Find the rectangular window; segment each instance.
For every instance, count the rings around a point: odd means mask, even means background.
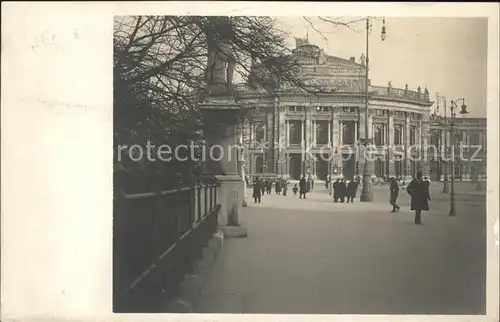
[[[316,144],[323,145],[328,143],[329,134],[328,131],[328,121],[321,120],[323,121],[316,121]]]
[[[354,144],[355,140],[355,122],[353,121],[344,121],[340,124],[342,124],[342,143],[345,144]]]
[[[255,142],[260,142],[264,141],[265,134],[264,131],[264,124],[262,123],[256,123],[255,126]]]
[[[410,126],[410,145],[415,145],[416,143],[416,129],[413,125],[411,128]]]
[[[292,120],[290,121],[289,122],[289,132],[290,144],[293,145],[300,145],[302,142],[302,122],[298,120]]]
[[[385,143],[385,133],[383,124],[377,124],[374,128],[374,137],[375,145],[380,146],[384,145]]]

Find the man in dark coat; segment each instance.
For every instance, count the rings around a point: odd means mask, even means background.
[[[416,178],[411,181],[406,189],[408,193],[411,197],[411,210],[415,210],[415,224],[421,225],[421,211],[429,211],[429,206],[428,201],[430,198],[429,185],[422,180],[422,172],[418,171],[416,175]]]
[[[358,186],[358,182],[354,179],[349,182],[347,186],[347,200],[348,204],[349,202],[353,203],[353,201],[356,196],[356,194]]]
[[[339,191],[340,195],[340,202],[343,203],[345,202],[347,189],[346,183],[344,179],[341,179],[340,182],[339,187],[340,187]]]
[[[265,182],[264,179],[262,179],[260,180],[261,186],[261,194],[264,195],[266,190],[267,184],[267,179]]]
[[[260,203],[262,194],[261,195],[262,189],[262,182],[260,178],[258,177],[257,177],[254,182],[253,185],[253,193],[254,203]]]
[[[335,182],[332,185],[332,187],[334,191],[334,201],[336,204],[339,200],[340,186],[340,181],[338,177]]]
[[[399,187],[395,178],[391,178],[390,181],[390,203],[392,206],[393,207],[392,212],[395,213],[393,212],[399,211],[400,207],[396,203],[398,197],[399,191]]]
[[[299,182],[299,199],[303,199],[302,198],[303,195],[305,200],[306,198],[307,188],[307,184],[305,176],[302,176],[302,177]]]
[[[269,179],[267,182],[266,188],[267,194],[268,195],[270,195],[272,190],[272,186],[273,184],[272,180]]]
[[[282,186],[282,179],[278,179],[275,184],[275,191],[277,195],[280,195],[281,194]]]

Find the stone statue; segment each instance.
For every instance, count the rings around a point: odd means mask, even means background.
[[[204,29],[207,40],[208,56],[207,67],[205,71],[206,93],[209,96],[231,96],[233,91],[232,85],[235,63],[235,59],[230,42],[230,28],[229,17],[213,17],[213,25]]]
[[[366,60],[365,56],[363,53],[360,58],[360,64],[363,66],[365,66]]]
[[[405,94],[409,93],[408,92],[408,84],[406,84],[405,87]]]
[[[420,85],[417,89],[418,94],[421,94],[421,88]]]

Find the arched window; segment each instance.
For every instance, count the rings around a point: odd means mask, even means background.
[[[375,145],[380,146],[384,145],[385,144],[384,135],[384,128],[383,124],[376,124],[374,130],[374,137]]]
[[[384,161],[383,161],[379,158],[378,157],[375,161],[375,175],[378,177],[383,177],[384,175]]]
[[[400,125],[396,125],[394,129],[394,144],[397,145],[401,145],[402,143],[402,135],[403,131],[402,130],[402,126]]]
[[[416,128],[415,126],[411,126],[410,129],[410,136],[409,141],[410,139],[410,145],[415,145],[416,143]]]
[[[396,158],[394,161],[394,166],[395,176],[401,176],[402,174],[402,160],[400,158]]]
[[[298,145],[301,144],[302,140],[302,122],[297,120],[290,120],[289,124],[290,144],[294,145]]]
[[[355,138],[355,125],[354,121],[343,121],[342,124],[342,143],[345,144],[354,144]]]
[[[441,146],[440,145],[441,137],[441,132],[439,131],[435,131],[437,132],[433,132],[431,136],[431,145],[437,147]]]
[[[329,135],[328,130],[328,121],[317,121],[316,124],[316,144],[323,145],[328,143],[328,139]]]
[[[256,173],[263,173],[263,157],[261,156],[257,156],[255,161]]]
[[[255,126],[255,141],[258,142],[263,142],[265,138],[264,128],[264,124],[260,123],[256,123]]]

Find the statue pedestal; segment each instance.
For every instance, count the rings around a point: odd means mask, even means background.
[[[242,177],[238,172],[238,162],[239,154],[237,126],[239,110],[239,106],[234,102],[234,98],[230,97],[221,97],[219,98],[209,98],[199,105],[199,107],[203,114],[204,124],[204,138],[207,143],[205,159],[204,174],[213,176],[219,184],[218,195],[218,202],[221,206],[219,214],[219,224],[221,229],[224,233],[225,237],[242,238],[247,236],[247,231],[242,222],[244,194],[244,187],[242,184]]]

